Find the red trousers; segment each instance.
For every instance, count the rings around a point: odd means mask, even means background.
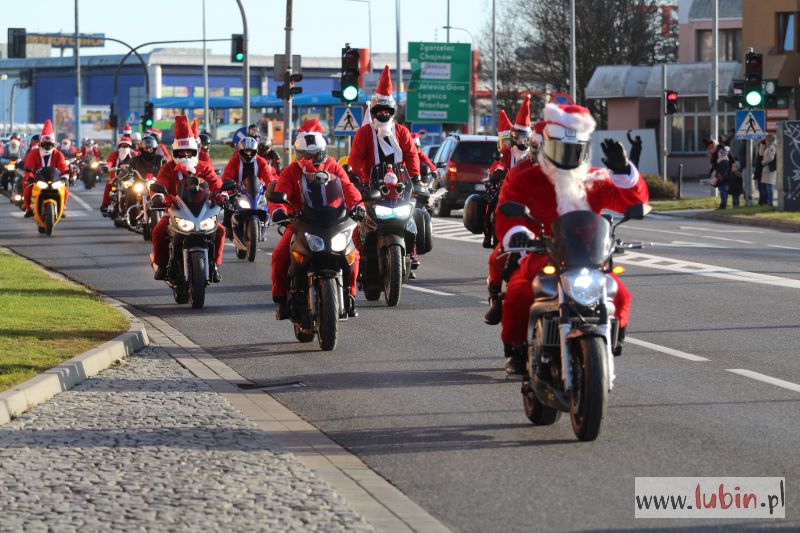
[[[111,189],[113,185],[114,179],[110,178],[106,183],[103,195],[101,202],[101,206],[107,206],[110,202],[110,195]]]
[[[507,344],[521,343],[526,341],[530,307],[533,303],[532,281],[535,276],[548,262],[548,257],[536,254],[526,256],[521,262],[520,266],[512,275],[508,283],[505,298],[503,302],[502,325],[502,341]],[[613,301],[616,309],[615,315],[619,321],[619,327],[625,327],[629,320],[631,301],[630,292],[615,274],[611,274],[618,284],[618,289]]]
[[[498,243],[489,256],[488,263],[488,286],[499,288],[502,284],[502,273],[508,257],[507,255],[499,256],[502,252],[502,243]]]
[[[31,209],[31,200],[34,183],[32,182],[25,187],[23,193],[23,209],[27,210]],[[68,187],[65,190],[65,196],[63,209],[65,210],[67,206],[70,195]]]
[[[290,249],[291,240],[293,233],[292,225],[289,225],[273,251],[271,262],[272,297],[286,297],[289,283]],[[356,248],[355,255],[355,262],[351,265],[350,284],[350,294],[355,297],[357,293],[357,282],[360,254]]]
[[[154,264],[166,267],[169,260],[169,245],[170,239],[168,231],[169,220],[170,216],[163,216],[153,229],[152,234]],[[216,265],[219,266],[222,264],[224,244],[225,230],[221,224],[218,223],[215,236],[216,254]]]

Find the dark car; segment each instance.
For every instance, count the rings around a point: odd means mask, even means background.
[[[494,155],[497,149],[497,137],[484,135],[467,135],[455,134],[446,138],[439,149],[433,161],[437,168],[440,186],[447,189],[447,195],[437,206],[435,214],[439,216],[447,217],[453,209],[461,209],[464,205],[465,199],[473,193],[484,190],[484,186],[481,182],[492,163]]]
[[[439,144],[434,144],[430,145],[426,145],[422,147],[422,151],[427,157],[433,161],[441,145]]]

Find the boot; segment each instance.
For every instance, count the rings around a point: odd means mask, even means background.
[[[619,328],[617,344],[613,351],[615,357],[621,356],[625,338],[626,332],[626,327]]]
[[[166,278],[166,274],[167,270],[165,266],[161,265],[157,265],[154,274],[154,279],[157,280],[163,280]]]
[[[517,344],[504,344],[504,349],[506,360],[505,370],[508,375],[522,375],[526,373],[525,349],[523,345]]]
[[[289,318],[287,301],[285,296],[274,296],[273,301],[275,305],[276,320],[285,320]]]
[[[489,308],[484,317],[485,324],[496,325],[500,323],[502,318],[502,304],[503,296],[501,292],[501,288],[496,286],[489,286]]]
[[[217,283],[221,282],[221,276],[219,266],[215,265],[217,264],[212,263],[210,266],[210,271],[211,279],[212,283]]]
[[[355,297],[351,295],[348,295],[347,312],[348,317],[353,318],[358,317],[358,313],[356,309],[355,301]]]
[[[409,255],[410,255],[411,269],[414,270],[418,269],[420,265],[420,261],[419,261],[416,249],[416,245],[414,245]]]
[[[28,209],[25,211],[24,218],[30,218],[34,216],[33,210],[32,209]]]

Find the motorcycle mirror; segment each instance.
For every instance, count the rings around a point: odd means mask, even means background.
[[[287,204],[289,203],[287,194],[283,192],[272,192],[268,197],[268,201],[272,203],[281,204]]]
[[[222,186],[222,190],[231,190],[236,188],[237,184],[236,180],[231,179],[227,179],[223,181]]]
[[[164,186],[164,185],[157,183],[152,183],[149,187],[150,192],[154,193],[158,193],[166,195],[167,194],[167,190]]]
[[[652,207],[648,204],[637,204],[628,208],[625,212],[623,220],[620,223],[624,222],[628,220],[641,220],[648,214],[652,211]]]
[[[528,219],[532,219],[529,208],[522,204],[515,202],[506,202],[498,207],[501,213],[508,217],[523,217]]]
[[[376,190],[366,190],[362,195],[362,200],[369,202],[376,202],[380,200],[381,196],[380,192]]]

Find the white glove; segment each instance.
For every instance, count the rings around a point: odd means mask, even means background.
[[[503,239],[503,248],[506,249],[520,247],[515,245],[520,243],[519,241],[525,242],[536,239],[536,235],[525,226],[523,225],[518,225],[511,228],[505,235]]]

